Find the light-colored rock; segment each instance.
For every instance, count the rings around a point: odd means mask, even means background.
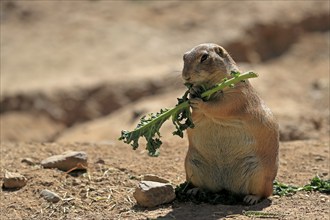
[[[171,184],[149,181],[141,181],[133,194],[134,197],[139,205],[145,207],[149,207],[149,208],[157,206],[163,204],[171,202],[176,198],[175,193],[173,188]]]
[[[143,176],[143,180],[146,181],[150,181],[164,183],[169,183],[169,181],[160,177],[157,176],[153,174],[147,174]]]
[[[18,173],[5,171],[5,175],[3,180],[3,184],[4,188],[21,188],[25,186],[27,182],[27,178],[22,175]]]
[[[69,151],[59,155],[55,155],[45,159],[41,161],[41,165],[45,168],[57,168],[64,171],[67,171],[71,169],[76,167],[79,169],[86,169],[87,167],[87,153],[82,151]]]
[[[45,189],[46,190],[42,190],[40,194],[42,198],[43,197],[46,200],[50,202],[51,202],[55,203],[61,200],[61,197],[57,194],[49,190]]]

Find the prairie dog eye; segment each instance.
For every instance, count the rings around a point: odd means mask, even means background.
[[[207,53],[205,54],[203,54],[200,61],[201,63],[205,61],[209,56]]]

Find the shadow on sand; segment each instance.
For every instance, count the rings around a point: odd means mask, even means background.
[[[267,207],[271,205],[271,200],[266,199],[255,205],[251,206],[237,205],[223,205],[219,204],[217,205],[213,205],[205,203],[197,204],[190,202],[179,202],[175,201],[174,203],[167,206],[162,207],[171,207],[172,211],[163,216],[159,216],[155,219],[164,220],[176,219],[185,220],[208,220],[219,219],[232,216],[233,217],[236,215],[242,215],[244,211],[260,211]],[[153,210],[157,209],[157,207],[152,209],[145,209],[138,206],[134,206],[133,209],[138,212],[140,211]]]

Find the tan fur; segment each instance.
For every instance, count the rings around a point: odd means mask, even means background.
[[[186,177],[194,186],[216,192],[224,189],[234,192],[248,195],[246,199],[247,203],[255,203],[259,198],[271,196],[272,192],[272,185],[278,169],[278,125],[271,112],[257,94],[247,79],[246,81],[236,84],[235,88],[228,88],[212,97],[209,101],[205,102],[197,98],[191,98],[191,104],[193,111],[192,115],[195,127],[187,131],[189,142],[189,147],[185,162]],[[220,82],[224,77],[231,78],[230,72],[238,69],[235,63],[227,52],[221,47],[215,44],[200,44],[184,55],[184,66],[182,74],[184,80],[193,84],[192,93],[202,85],[210,87]],[[201,62],[201,58],[205,53],[207,58]]]

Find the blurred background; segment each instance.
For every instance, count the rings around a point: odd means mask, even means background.
[[[258,92],[275,114],[280,123],[282,141],[309,139],[329,139],[329,1],[136,1],[109,1],[87,0],[85,1],[1,1],[1,97],[0,101],[1,141],[25,142],[82,141],[92,142],[115,141],[120,134],[120,130],[134,128],[136,121],[142,114],[173,106],[184,91],[180,75],[183,63],[182,58],[184,53],[200,43],[211,42],[221,45],[230,53],[242,71],[253,70],[259,74],[259,78],[251,80]]]

